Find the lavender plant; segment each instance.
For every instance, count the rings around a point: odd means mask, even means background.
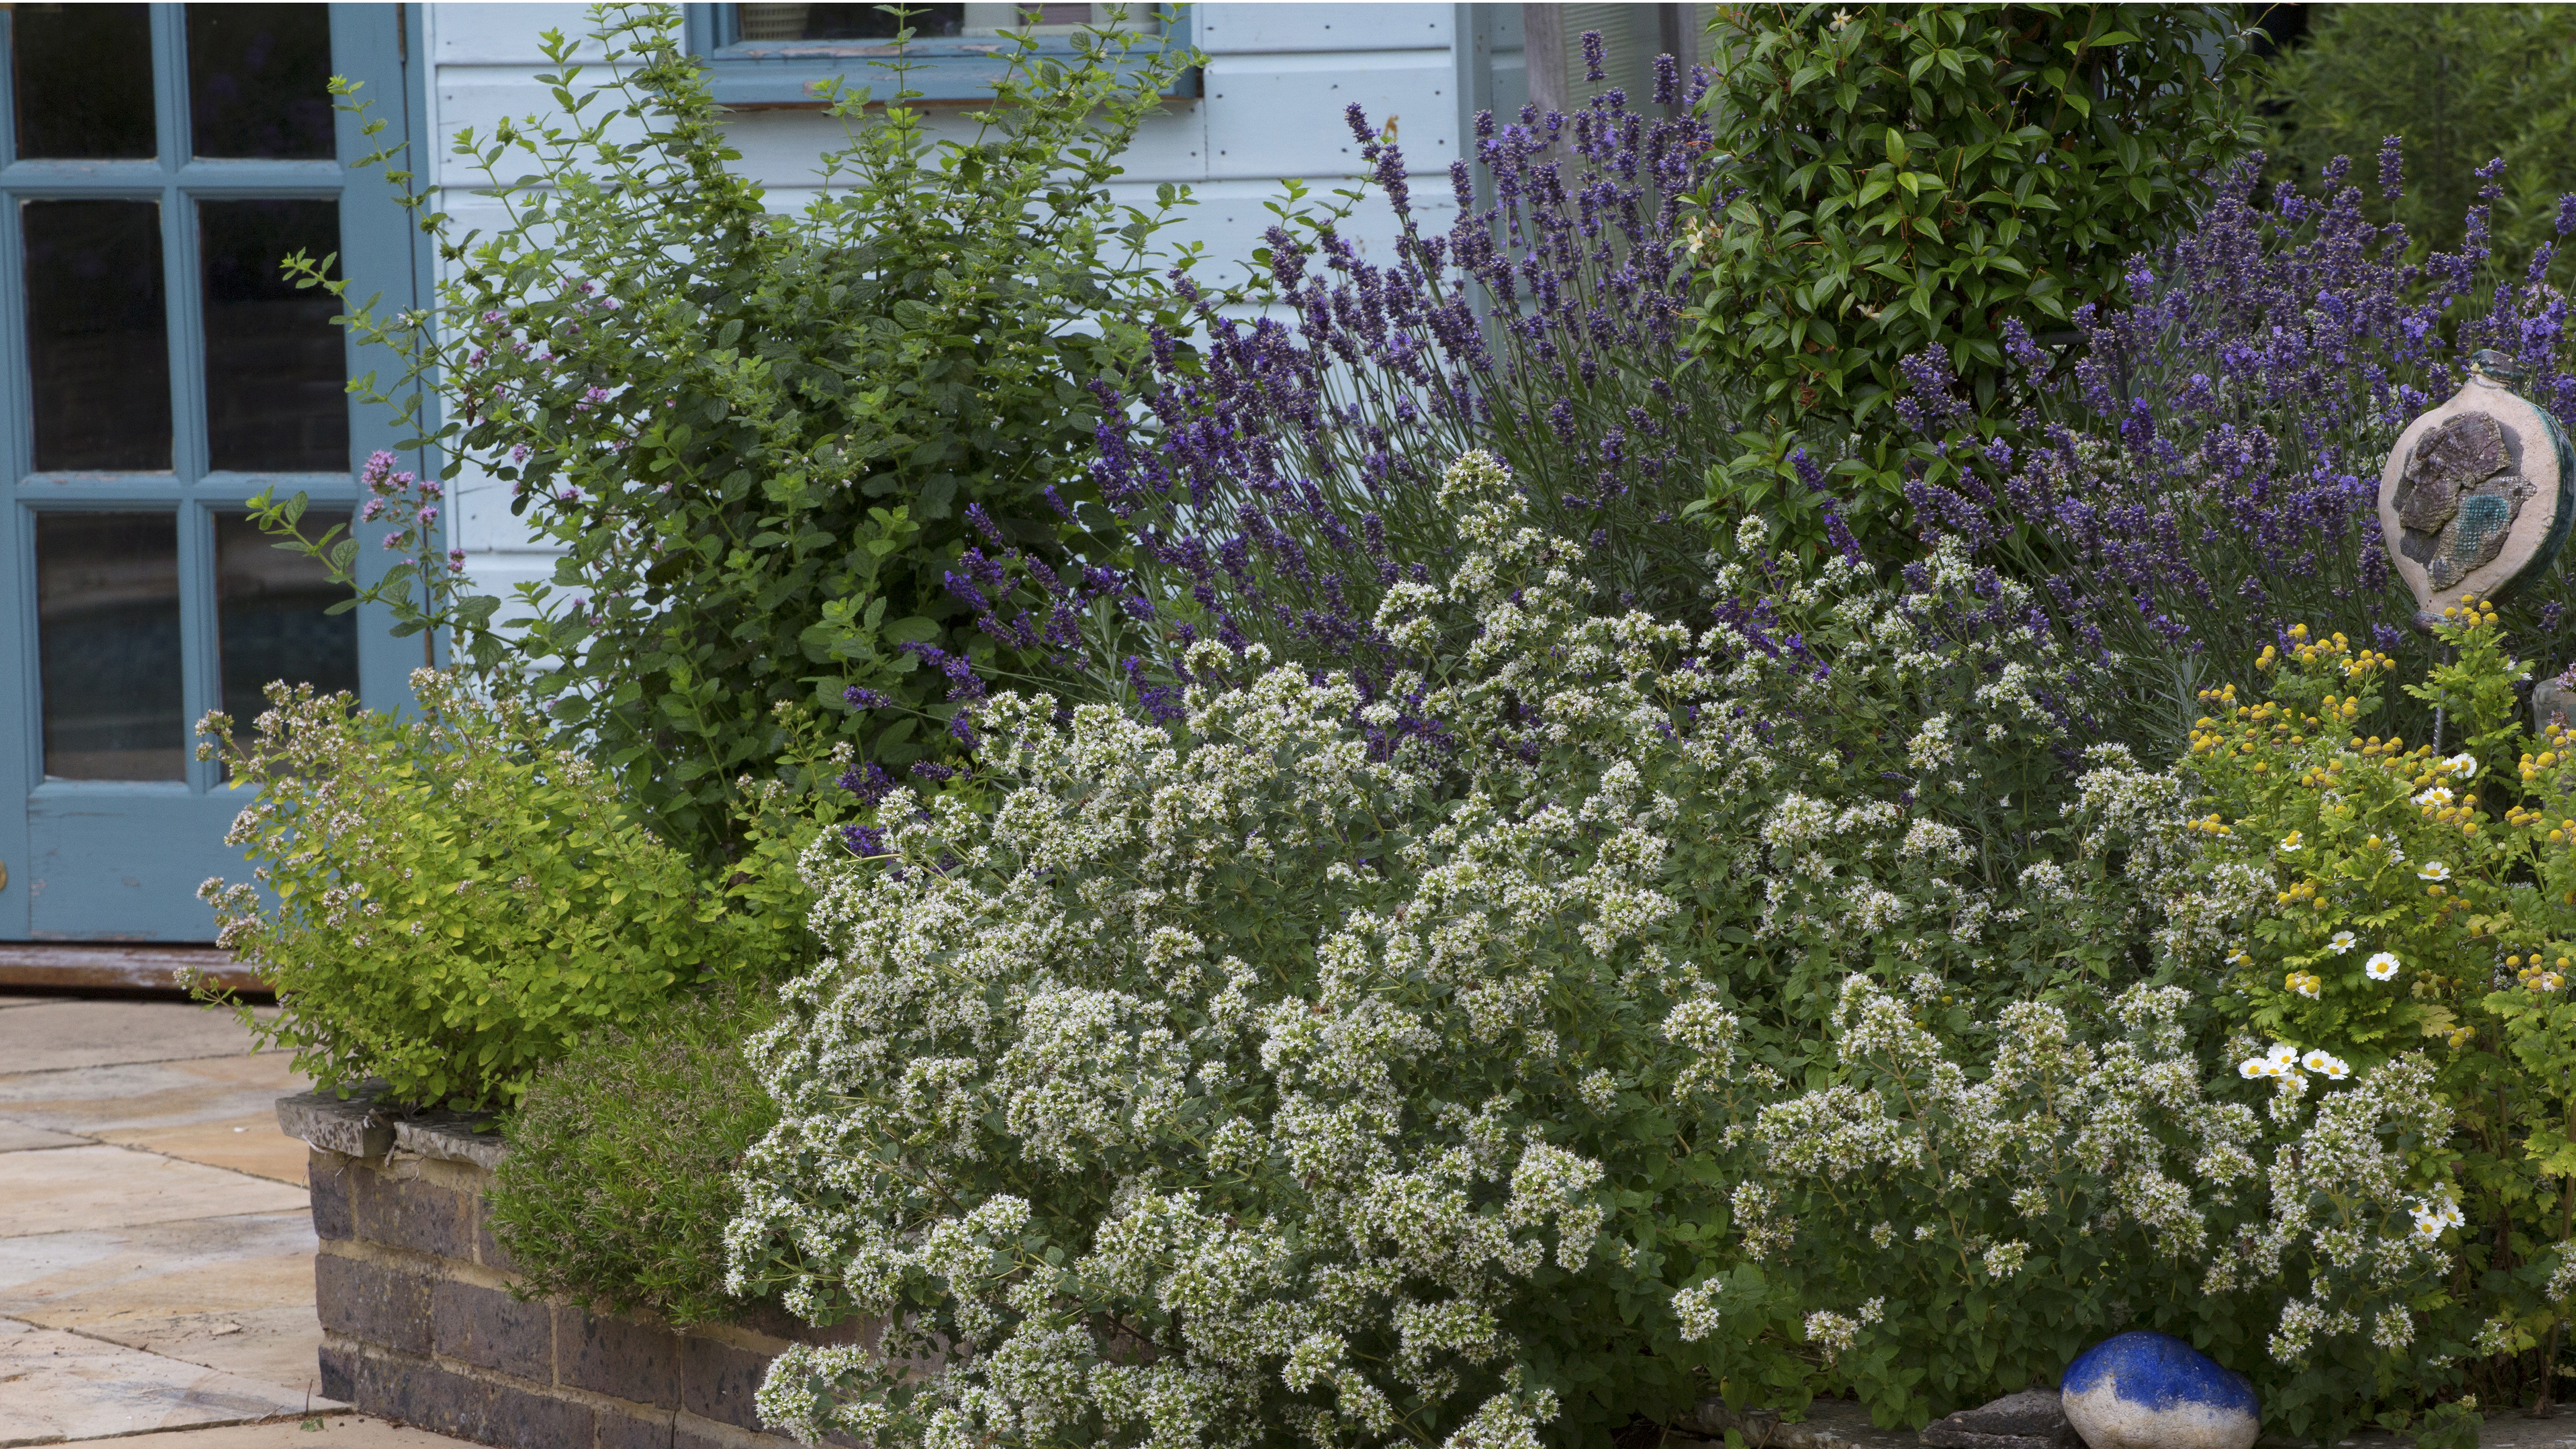
[[[1680,245],[1680,199],[1704,183],[1717,163],[1696,104],[1704,77],[1685,78],[1667,56],[1659,61],[1653,114],[1613,88],[1568,115],[1525,109],[1517,122],[1478,119],[1476,152],[1493,185],[1491,204],[1478,207],[1465,161],[1450,170],[1458,217],[1445,233],[1430,232],[1413,203],[1402,148],[1353,105],[1346,117],[1399,228],[1391,256],[1371,262],[1329,224],[1274,226],[1262,253],[1279,316],[1243,320],[1182,279],[1202,351],[1162,334],[1133,411],[1105,408],[1093,481],[1104,507],[1134,537],[1133,576],[1175,651],[1200,638],[1269,645],[1275,657],[1349,668],[1368,697],[1412,664],[1371,622],[1388,588],[1444,572],[1457,547],[1456,521],[1438,505],[1437,467],[1473,447],[1502,458],[1530,499],[1533,523],[1584,544],[1602,601],[1677,610],[1706,582],[1701,532],[1676,516],[1700,491],[1703,466],[1728,450],[1729,399],[1694,381],[1680,329],[1692,265]],[[1018,607],[1049,608],[1033,586]],[[1599,81],[1599,40],[1586,38]]]
[[[2520,278],[2490,278],[2489,211],[2501,195],[2500,165],[2484,168],[2462,251],[2416,255],[2402,227],[2375,224],[2346,163],[2327,168],[2322,196],[2259,184],[2259,156],[2229,173],[2195,228],[2130,263],[2132,306],[2085,313],[2081,349],[2050,350],[2009,324],[2002,345],[2028,376],[2063,375],[2018,429],[1978,420],[1939,350],[1911,357],[1900,413],[1919,432],[1908,495],[1925,530],[1962,539],[2043,586],[2051,610],[2071,632],[2128,675],[2115,733],[2168,753],[2180,750],[2204,687],[2253,684],[2249,663],[2297,622],[2365,641],[2420,670],[2433,644],[2404,625],[2415,606],[2388,568],[2373,501],[2388,450],[2407,421],[2457,388],[2472,354],[2489,350],[2517,387],[2562,418],[2576,418],[2576,354],[2571,354],[2565,297],[2548,278],[2556,243],[2543,244]],[[2571,594],[2562,571],[2527,588],[2508,612],[2535,650],[2558,651]],[[2403,192],[2399,143],[2392,137],[2378,159],[2376,187],[2383,201]],[[2407,706],[2392,721],[2411,735],[2427,727]],[[2576,198],[2559,224],[2576,228]]]

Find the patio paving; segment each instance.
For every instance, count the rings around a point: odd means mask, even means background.
[[[179,1003],[0,996],[0,1447],[136,1436],[164,1449],[269,1449],[336,1444],[356,1449],[457,1444],[461,1441],[355,1414],[315,1395],[320,1330],[312,1299],[315,1243],[304,1180],[305,1146],[277,1130],[274,1099],[307,1088],[282,1054],[251,1054],[248,1032],[230,1016]]]

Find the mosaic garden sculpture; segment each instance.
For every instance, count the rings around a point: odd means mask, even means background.
[[[2516,582],[2550,568],[2576,515],[2576,455],[2549,414],[2510,389],[2516,375],[2503,355],[2482,351],[2472,363],[2470,377],[2452,398],[2415,419],[2392,449],[2379,491],[2379,512],[2392,563],[2417,598],[2419,626],[2439,617],[2442,608],[2469,594],[2492,598],[2508,593]]]

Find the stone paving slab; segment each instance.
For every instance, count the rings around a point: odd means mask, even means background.
[[[251,1421],[307,1410],[305,1397],[278,1386],[61,1331],[0,1319],[0,1447],[126,1435],[148,1430]]]
[[[0,1072],[13,1074],[118,1064],[243,1055],[249,1047],[242,1028],[230,1013],[182,1003],[74,999],[43,1001],[0,1012]]]
[[[467,1443],[431,1431],[358,1414],[333,1413],[295,1416],[267,1423],[153,1433],[118,1443],[117,1449],[204,1449],[423,1449]]]
[[[316,1398],[320,1329],[313,1303],[314,1237],[303,1180],[305,1148],[276,1129],[274,1098],[306,1088],[284,1054],[251,1055],[249,1032],[232,1016],[172,1003],[0,996],[0,1445],[144,1435],[173,1449],[264,1449],[281,1444],[440,1445],[448,1440],[338,1413],[316,1419],[307,1408],[345,1409]]]
[[[303,1390],[319,1382],[316,1358],[322,1335],[314,1305],[313,1256],[317,1244],[307,1211],[299,1210],[241,1217],[187,1220],[122,1230],[72,1231],[0,1240],[0,1314],[42,1327],[66,1329],[206,1367]]]
[[[9,1154],[0,1175],[0,1219],[12,1237],[306,1208],[310,1205],[304,1189],[220,1169],[105,1145]]]
[[[0,1118],[0,1153],[85,1145],[92,1141],[88,1138],[51,1131],[6,1120]]]
[[[266,1111],[274,1124],[274,1093],[299,1090],[303,1084],[284,1053],[251,1054],[245,1037],[234,1056],[138,1063],[108,1063],[86,1068],[0,1073],[0,1116],[76,1133],[186,1125]]]
[[[0,1075],[0,1121],[119,1144],[298,1185],[304,1183],[305,1147],[279,1130],[274,1109],[275,1098],[305,1086],[285,1053],[258,1054]]]
[[[97,1140],[304,1188],[310,1154],[302,1142],[279,1133],[273,1112],[176,1127],[106,1130],[96,1134]]]

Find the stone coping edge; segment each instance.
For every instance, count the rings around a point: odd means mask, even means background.
[[[1918,1449],[1917,1435],[1909,1431],[1877,1429],[1866,1410],[1855,1401],[1820,1399],[1810,1403],[1803,1422],[1785,1423],[1777,1410],[1751,1409],[1740,1413],[1727,1409],[1722,1399],[1711,1397],[1698,1403],[1694,1427],[1714,1441],[1722,1441],[1728,1430],[1739,1432],[1749,1449]]]
[[[371,1080],[345,1098],[326,1088],[280,1098],[275,1105],[281,1130],[317,1149],[380,1163],[399,1151],[404,1156],[458,1162],[494,1171],[507,1154],[507,1145],[491,1127],[493,1114],[398,1108],[383,1102],[384,1083]]]

